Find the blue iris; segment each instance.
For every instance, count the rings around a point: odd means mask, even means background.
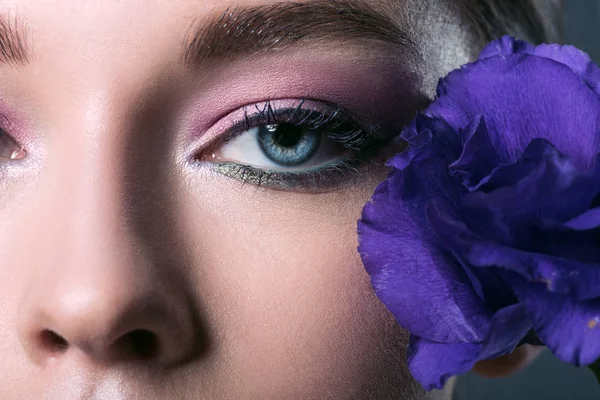
[[[261,149],[270,160],[282,166],[297,166],[310,160],[314,155],[320,144],[321,138],[321,134],[304,126],[297,126],[290,124],[283,123],[259,126],[257,136]]]

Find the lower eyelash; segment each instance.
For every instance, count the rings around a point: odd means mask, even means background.
[[[244,184],[249,183],[258,187],[266,187],[277,190],[288,191],[327,192],[352,186],[362,177],[365,172],[362,167],[369,163],[368,159],[359,156],[355,156],[312,170],[293,172],[283,172],[263,170],[247,165],[230,162],[219,162],[211,164],[211,169],[220,174],[239,180]],[[381,164],[371,160],[372,165],[380,168]]]

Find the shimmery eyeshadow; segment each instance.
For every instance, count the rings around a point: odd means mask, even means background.
[[[217,76],[204,77],[201,94],[186,111],[184,119],[189,123],[184,129],[194,137],[209,134],[213,131],[223,129],[214,125],[228,114],[247,105],[271,99],[288,99],[309,98],[343,106],[351,110],[359,119],[377,124],[387,121],[399,128],[412,117],[415,109],[427,103],[425,96],[416,93],[418,82],[411,81],[403,71],[401,63],[392,56],[389,60],[375,59],[353,54],[336,54],[332,52],[325,55],[317,52],[307,59],[306,54],[271,56],[236,64],[218,72]]]

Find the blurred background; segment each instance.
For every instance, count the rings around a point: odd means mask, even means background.
[[[550,353],[546,352],[535,361],[536,362],[521,372],[507,378],[498,380],[481,378],[473,374],[467,374],[459,379],[457,387],[457,400],[600,400],[600,387],[591,373],[587,369],[574,367],[556,360]],[[590,54],[596,62],[600,63],[600,0],[564,0],[565,6],[565,23],[566,43],[574,45]]]
[[[565,20],[566,22],[565,30],[566,36],[566,42],[574,45],[587,52],[598,62],[600,62],[600,1],[596,0],[564,0],[566,12]]]

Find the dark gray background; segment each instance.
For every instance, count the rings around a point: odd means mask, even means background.
[[[480,378],[472,374],[467,374],[459,379],[457,390],[458,399],[463,400],[590,400],[600,400],[600,387],[590,372],[585,369],[576,368],[570,365],[559,362],[550,353],[546,352],[532,365],[521,372],[509,378],[497,380]],[[600,62],[600,0],[565,0],[566,12],[566,42],[572,44],[589,53],[596,62]]]
[[[574,45],[587,52],[598,62],[600,62],[600,1],[596,0],[564,0],[566,11],[566,30],[566,42]]]

